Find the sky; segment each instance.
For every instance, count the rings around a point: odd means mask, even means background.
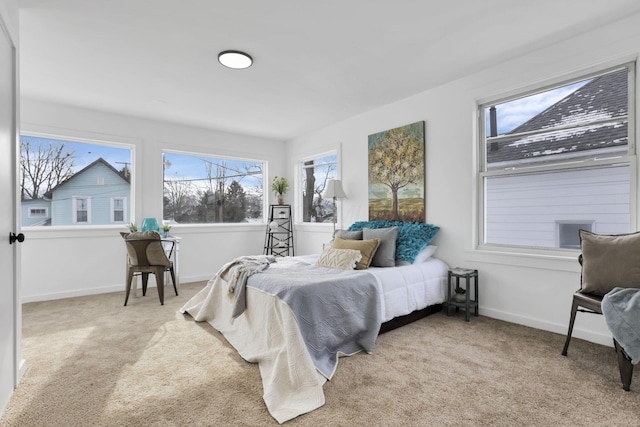
[[[577,83],[521,98],[511,101],[496,105],[498,131],[498,135],[510,132],[515,128],[564,98],[572,93],[591,80],[586,80]],[[487,108],[486,112],[486,133],[488,137],[490,133],[489,114]]]
[[[208,179],[202,179],[208,176],[206,164],[214,164],[212,175],[216,176],[215,169],[216,165],[222,168],[229,180],[237,180],[244,188],[251,188],[262,187],[262,183],[261,174],[253,175],[246,174],[247,169],[251,171],[264,170],[264,166],[262,162],[246,160],[246,161],[222,158],[174,153],[164,153],[165,175],[165,179],[176,180],[185,180],[190,181],[199,186],[209,186]]]
[[[126,164],[130,169],[131,165],[131,149],[123,148],[105,145],[91,144],[58,139],[21,135],[21,141],[29,141],[33,147],[32,152],[37,146],[59,145],[64,144],[64,152],[73,152],[72,157],[74,166],[71,168],[75,172],[81,170],[89,164],[101,157],[118,170],[122,169]]]

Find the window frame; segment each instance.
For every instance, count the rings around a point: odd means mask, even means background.
[[[72,196],[72,223],[82,225],[91,225],[91,196]],[[78,202],[81,200],[86,200],[87,221],[78,221],[78,212],[80,211],[78,208]]]
[[[49,126],[42,126],[30,124],[20,130],[19,137],[23,136],[57,140],[92,145],[96,145],[129,150],[130,154],[130,162],[128,162],[129,172],[129,181],[130,187],[128,199],[129,201],[128,206],[129,210],[125,215],[130,218],[135,218],[135,207],[136,181],[135,177],[136,153],[136,145],[140,140],[137,138],[131,138],[113,135],[98,134],[84,131],[75,131],[67,129],[62,130]],[[71,224],[57,225],[21,225],[21,229],[25,229],[32,232],[64,230],[67,232],[80,229],[84,230],[88,227],[95,230],[102,229],[112,229],[123,225],[119,223],[100,224],[86,223],[77,223],[72,220]],[[53,217],[55,209],[52,207],[49,211],[49,215]],[[21,153],[19,152],[17,161],[19,162]],[[72,213],[72,219],[76,216]]]
[[[116,224],[128,224],[127,209],[127,197],[111,197],[110,204],[111,219],[111,223]],[[123,217],[122,221],[116,221],[115,216],[116,209],[115,208],[115,204],[118,200],[122,201],[122,209]]]
[[[28,213],[28,218],[47,218],[49,215],[49,211],[48,207],[44,206],[40,207],[41,206],[34,206],[29,208]],[[34,210],[40,210],[44,211],[44,215],[32,215],[32,214]]]
[[[635,108],[637,87],[636,82],[636,62],[632,60],[607,67],[578,72],[571,75],[511,92],[507,95],[496,96],[476,101],[476,149],[477,156],[475,228],[473,247],[478,251],[557,256],[563,257],[575,253],[580,249],[556,248],[507,244],[485,243],[486,233],[485,215],[486,205],[487,178],[505,176],[519,176],[546,172],[578,170],[582,169],[610,167],[624,165],[629,166],[629,230],[636,230],[637,194],[637,161],[635,135],[636,124]],[[558,88],[623,69],[627,70],[628,109],[627,114],[627,153],[618,157],[598,159],[598,158],[543,165],[524,165],[517,168],[505,168],[498,170],[488,170],[487,157],[487,119],[485,111],[488,107]]]
[[[297,185],[295,186],[297,207],[296,210],[297,224],[304,225],[332,226],[333,222],[318,222],[304,221],[303,202],[304,198],[303,193],[303,181],[302,177],[304,170],[308,168],[304,164],[305,162],[329,156],[335,155],[336,159],[334,163],[324,163],[320,165],[335,164],[336,176],[336,180],[341,180],[341,164],[340,147],[336,147],[328,150],[311,154],[298,159],[296,171],[296,181]],[[339,213],[341,200],[337,199],[336,202],[336,208]],[[341,223],[337,219],[336,223]]]

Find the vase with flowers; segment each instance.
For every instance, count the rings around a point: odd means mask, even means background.
[[[278,200],[278,204],[283,205],[284,203],[284,196],[287,192],[289,188],[289,184],[287,178],[283,177],[274,176],[272,183],[272,190],[276,195]]]

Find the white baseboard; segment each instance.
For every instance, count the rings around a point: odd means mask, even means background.
[[[125,285],[120,284],[97,288],[93,288],[74,290],[60,292],[56,293],[33,295],[23,295],[21,299],[22,304],[33,302],[47,301],[52,300],[76,297],[123,291]]]
[[[73,290],[55,293],[21,296],[21,303],[23,304],[33,302],[37,302],[76,297],[116,292],[123,292],[125,288],[123,283],[119,283],[113,285],[96,288],[92,288]],[[207,281],[212,278],[209,276],[181,276],[179,282],[184,283]],[[148,284],[149,289],[157,286],[152,274]]]
[[[568,325],[560,324],[523,316],[508,312],[484,308],[480,307],[480,313],[481,315],[501,320],[551,332],[557,333],[566,337]],[[582,329],[578,326],[574,326],[572,334],[572,338],[577,338],[603,345],[613,347],[613,341],[611,334],[604,334],[588,330]]]
[[[18,385],[19,383],[23,377],[27,370],[27,364],[25,359],[21,359],[19,364],[17,380]]]

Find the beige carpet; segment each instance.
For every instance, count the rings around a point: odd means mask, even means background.
[[[263,404],[260,376],[257,366],[243,361],[223,337],[206,324],[199,324],[177,311],[204,283],[183,285],[178,298],[167,287],[166,306],[160,306],[155,288],[145,296],[131,299],[128,307],[123,307],[124,292],[30,304],[23,306],[23,351],[29,368],[0,420],[0,426],[246,426],[277,425]],[[383,426],[447,426],[452,425],[497,426],[636,426],[640,425],[640,381],[636,378],[629,393],[622,390],[615,355],[611,348],[573,339],[567,358],[560,355],[565,337],[479,316],[466,323],[462,313],[451,317],[440,313],[380,336],[374,352],[341,359],[334,379],[325,385],[326,405],[285,424],[291,426],[360,425]]]

